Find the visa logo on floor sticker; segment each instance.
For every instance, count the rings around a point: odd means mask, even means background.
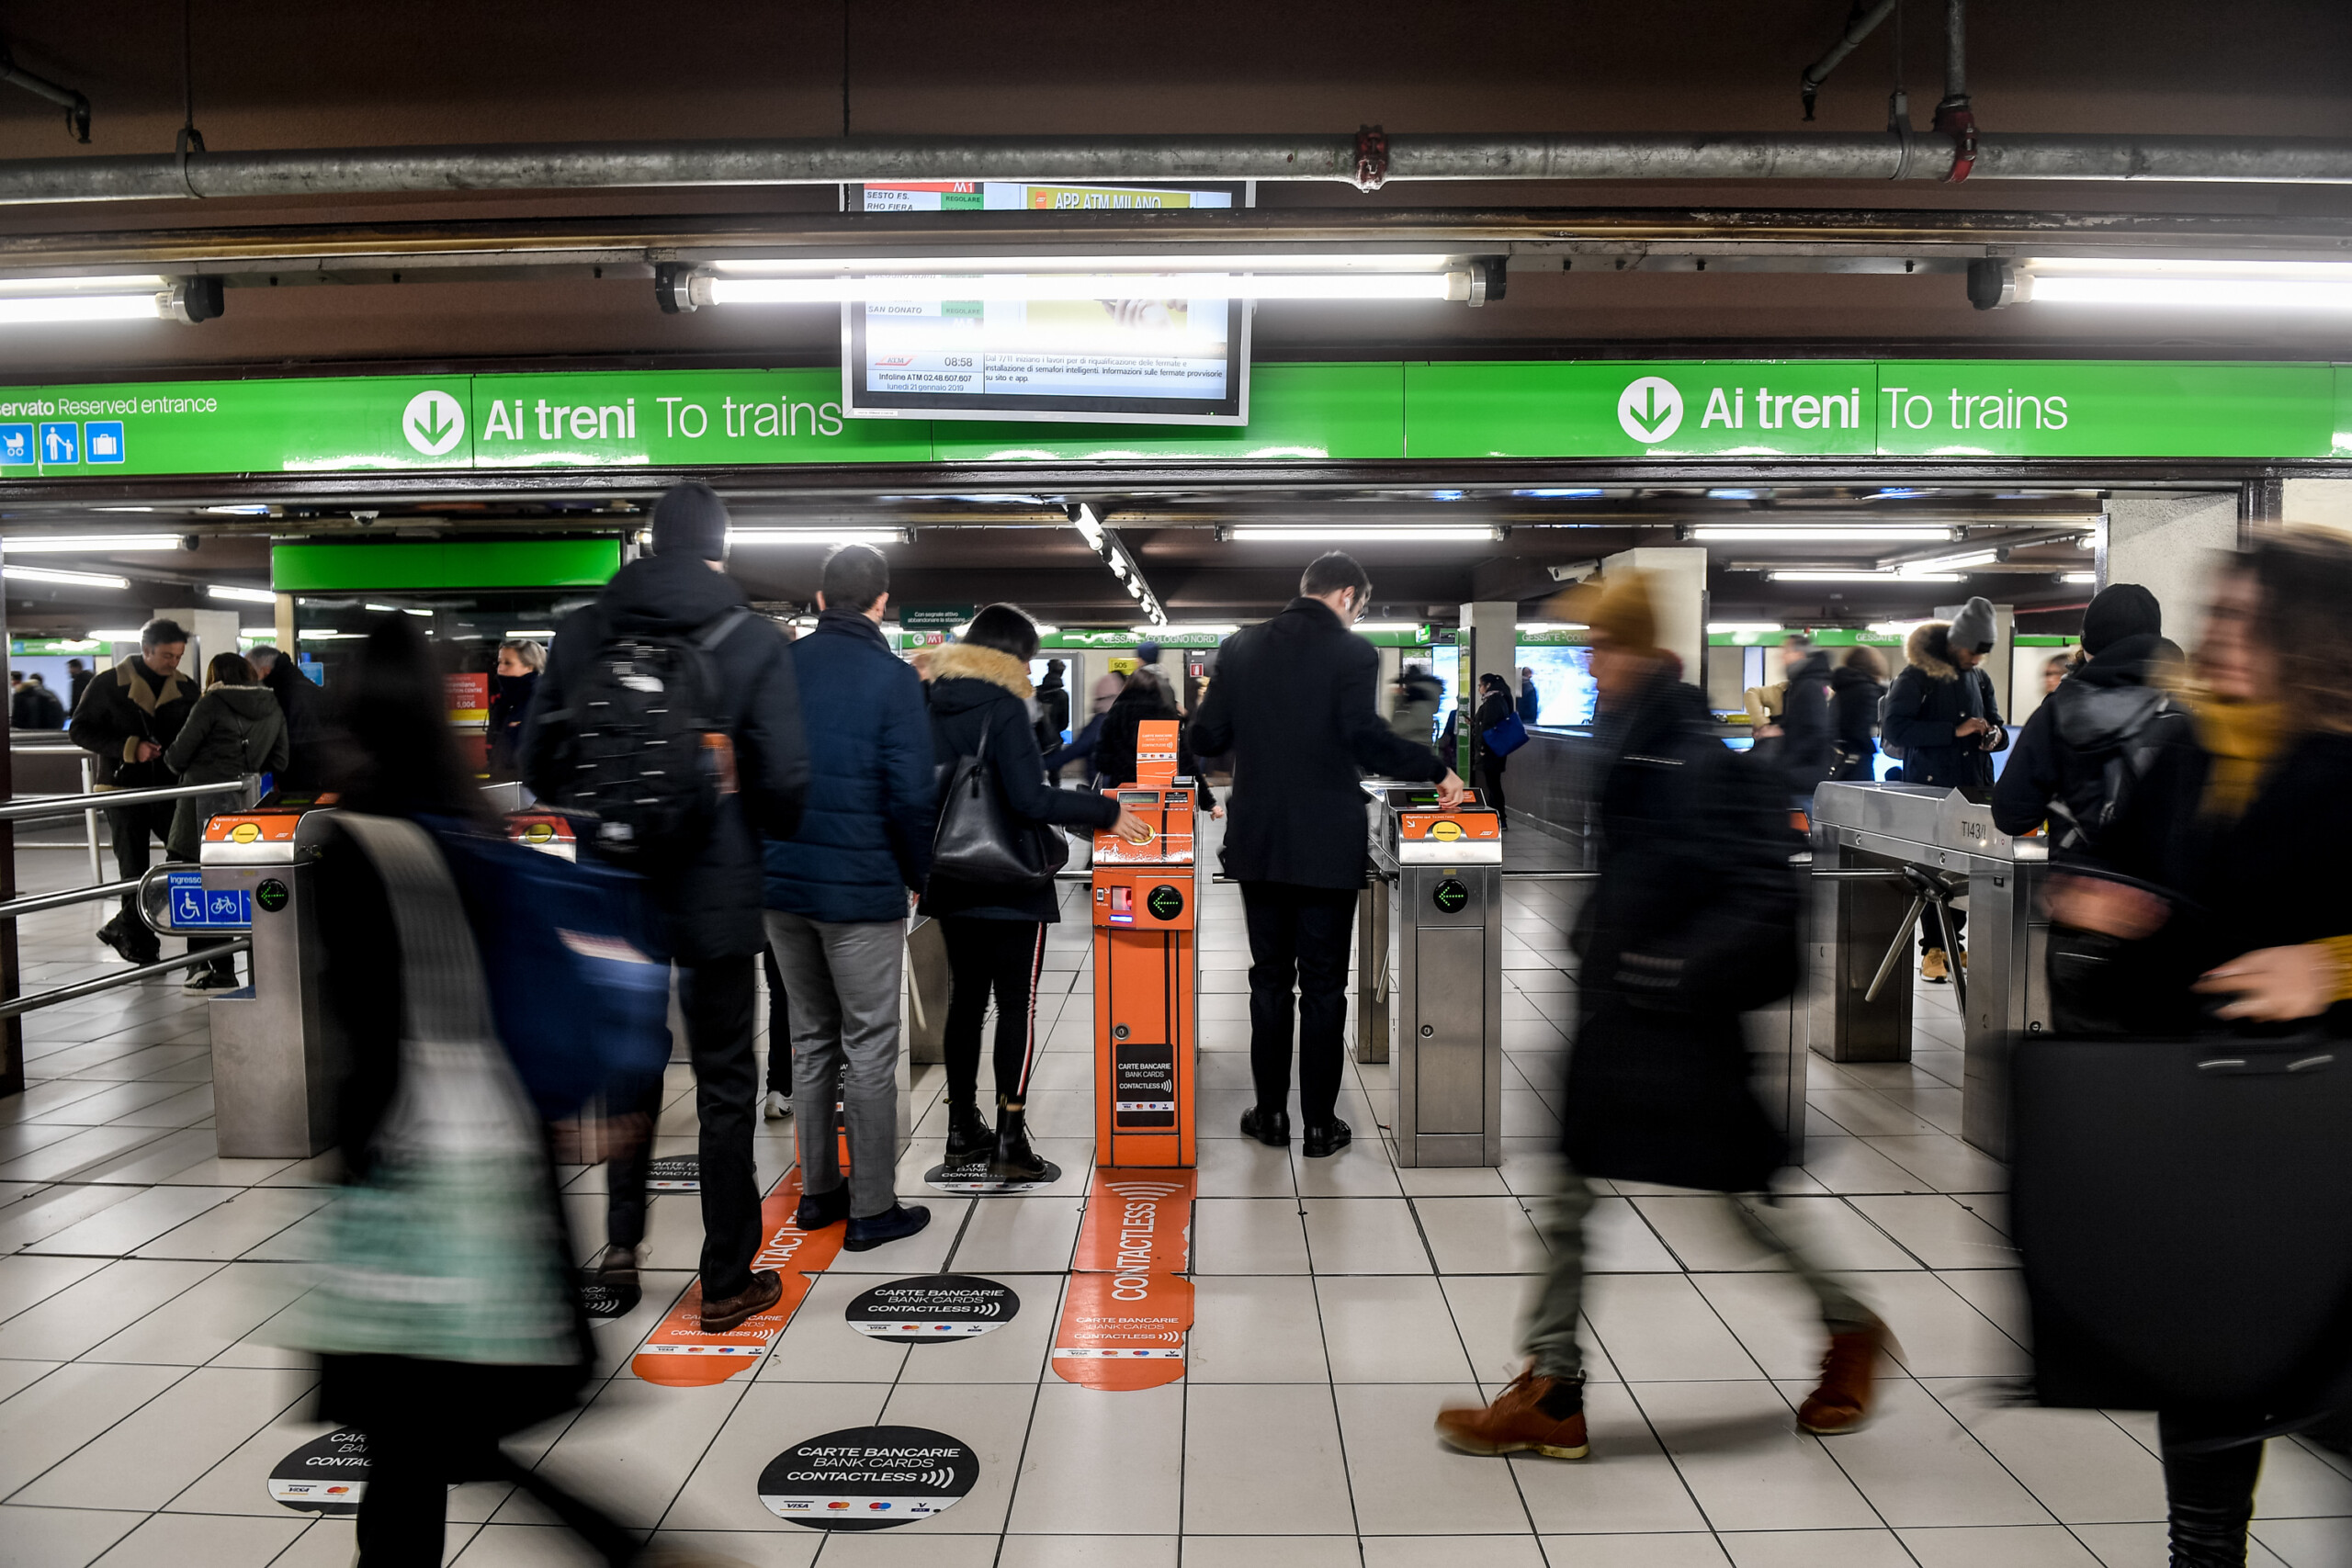
[[[642,1381],[666,1386],[691,1387],[717,1385],[757,1362],[786,1326],[813,1285],[807,1272],[822,1270],[838,1256],[847,1227],[838,1224],[812,1233],[801,1230],[794,1221],[802,1194],[797,1166],[783,1178],[762,1203],[762,1224],[767,1240],[753,1259],[752,1269],[778,1270],[784,1291],[775,1306],[723,1334],[707,1334],[700,1328],[701,1286],[698,1278],[639,1348],[630,1368]]]
[[[1079,1386],[1106,1391],[1129,1391],[1163,1385],[1183,1378],[1185,1337],[1193,1321],[1194,1286],[1181,1273],[1189,1268],[1189,1231],[1197,1175],[1190,1168],[1097,1169],[1093,1179],[1050,1361],[1057,1376]]]

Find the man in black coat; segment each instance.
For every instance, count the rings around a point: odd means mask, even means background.
[[[1821,1384],[1799,1409],[1798,1424],[1815,1433],[1852,1431],[1867,1418],[1874,1362],[1885,1332],[1877,1319],[1790,1237],[1787,1217],[1764,1195],[1786,1149],[1752,1089],[1741,1014],[1789,995],[1800,959],[1793,933],[1800,887],[1789,857],[1802,845],[1788,826],[1777,778],[1719,743],[1701,693],[1678,680],[1656,641],[1654,611],[1643,574],[1621,573],[1575,590],[1564,614],[1590,626],[1597,689],[1599,875],[1570,939],[1579,964],[1579,1018],[1565,1098],[1566,1182],[1544,1226],[1550,1269],[1524,1334],[1528,1368],[1487,1407],[1447,1409],[1437,1419],[1440,1438],[1463,1451],[1497,1455],[1527,1450],[1572,1460],[1587,1453],[1577,1324],[1584,1277],[1584,1221],[1596,1200],[1589,1179],[1611,1178],[1713,1190],[1754,1241],[1782,1257],[1815,1296],[1831,1339]]]
[[[1351,1130],[1334,1114],[1341,1077],[1347,975],[1356,901],[1366,873],[1366,800],[1359,781],[1363,773],[1438,784],[1443,805],[1460,802],[1463,784],[1430,750],[1397,738],[1380,719],[1374,705],[1380,661],[1374,647],[1347,629],[1368,606],[1371,586],[1363,567],[1347,554],[1332,551],[1306,569],[1297,597],[1279,615],[1227,640],[1190,737],[1195,752],[1234,758],[1224,856],[1226,871],[1241,884],[1251,951],[1251,1065],[1257,1104],[1241,1117],[1241,1132],[1274,1147],[1288,1144],[1293,987],[1297,985],[1299,1091],[1306,1155],[1321,1158],[1348,1145]]]
[[[2009,744],[1990,678],[1979,666],[1996,641],[1995,615],[1989,601],[1973,596],[1950,624],[1931,621],[1916,627],[1905,643],[1906,667],[1896,678],[1889,695],[1883,740],[1903,751],[1904,783],[1962,789],[1988,789],[1995,774],[1989,755]]]
[[[174,782],[161,758],[186,721],[198,694],[196,683],[178,673],[188,636],[176,623],[158,618],[141,628],[140,651],[91,681],[74,714],[68,735],[74,745],[96,754],[98,787],[128,791],[163,787]],[[142,876],[150,863],[150,837],[168,838],[176,803],[167,800],[108,812],[119,879]],[[98,938],[132,964],[153,963],[162,956],[158,941],[133,908],[133,895],[125,894],[118,915],[97,931]]]
[[[1827,778],[1835,763],[1835,730],[1830,700],[1831,666],[1827,651],[1815,648],[1808,637],[1795,633],[1783,639],[1782,651],[1785,687],[1779,732],[1779,759],[1792,804],[1809,811],[1815,788]]]
[[[522,740],[520,767],[532,792],[560,805],[570,798],[584,723],[575,705],[592,681],[598,651],[616,636],[695,639],[734,623],[707,653],[721,694],[712,717],[731,749],[733,782],[699,851],[674,863],[646,867],[648,887],[680,977],[680,1001],[697,1086],[700,1193],[705,1233],[701,1259],[702,1327],[724,1333],[781,1299],[776,1272],[751,1269],[763,1237],[752,1140],[760,1083],[754,1049],[755,957],[765,943],[761,835],[788,837],[797,825],[809,772],[797,685],[786,639],[775,624],[749,612],[742,590],[723,572],[728,514],[718,494],[699,483],[677,486],[662,496],[652,513],[652,554],[625,565],[594,603],[561,622]],[[599,1282],[624,1298],[637,1290],[635,1248],[643,1237],[647,1146],[608,1170],[608,1249],[597,1267]],[[659,1084],[641,1111],[658,1111]]]

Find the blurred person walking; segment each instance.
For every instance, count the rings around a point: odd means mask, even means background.
[[[1809,813],[1815,789],[1830,775],[1836,761],[1836,728],[1831,694],[1833,675],[1827,652],[1814,646],[1809,637],[1799,632],[1783,638],[1781,650],[1784,677],[1781,715],[1772,731],[1778,735],[1778,761],[1791,806]]]
[[[1306,568],[1298,594],[1278,615],[1227,638],[1193,728],[1193,744],[1206,753],[1234,758],[1224,852],[1225,870],[1241,885],[1250,950],[1250,1049],[1255,1103],[1240,1119],[1241,1133],[1277,1148],[1289,1143],[1294,1006],[1304,1153],[1327,1157],[1351,1142],[1351,1129],[1336,1116],[1346,1022],[1346,987],[1357,900],[1367,870],[1363,773],[1437,784],[1443,805],[1460,804],[1462,781],[1425,746],[1414,746],[1381,723],[1374,704],[1380,660],[1372,644],[1349,630],[1370,603],[1371,582],[1362,565],[1344,552],[1330,552]]]
[[[1875,649],[1860,643],[1849,649],[1829,677],[1835,763],[1829,777],[1839,782],[1871,782],[1876,777],[1878,712],[1886,689],[1885,663]]]
[[[2052,927],[2098,935],[2111,944],[2086,987],[2099,1014],[2134,1042],[2213,1035],[2217,1022],[2243,1047],[2291,1043],[2298,1066],[2326,1066],[2329,1048],[2352,1036],[2352,925],[2341,891],[2352,879],[2352,844],[2342,829],[2343,801],[2352,793],[2352,703],[2342,676],[2352,664],[2352,544],[2318,536],[2264,539],[2219,575],[2193,664],[2188,724],[2168,727],[2161,749],[2118,817],[2047,884]],[[2279,1300],[2262,1321],[2214,1321],[2183,1300],[2176,1320],[2158,1323],[2167,1349],[2136,1357],[2181,1386],[2208,1385],[2199,1397],[2157,1396],[2174,1568],[2243,1565],[2265,1438],[2332,1422],[2352,1381],[2352,1347],[2335,1327],[2349,1303]],[[2116,1352],[2076,1335],[2037,1335],[2037,1380],[2046,1393],[2081,1376],[2109,1376]],[[2287,1213],[2205,1214],[2191,1192],[2137,1193],[2195,1224],[2275,1235]],[[2343,1257],[2297,1247],[2289,1267],[2300,1292],[2345,1276]],[[2216,1369],[2254,1360],[2293,1370],[2263,1386],[2211,1387]],[[2134,635],[2106,643],[2061,694],[2155,629],[2144,606],[2128,621]],[[2171,1104],[2283,1108],[2280,1100],[2184,1100],[2167,1085],[2159,1093]],[[2230,1276],[2161,1282],[2186,1294],[2233,1289]],[[2261,1127],[2214,1128],[2243,1145]],[[2307,1151],[2279,1146],[2281,1165],[2291,1168]],[[2123,1288],[2147,1300],[2140,1269]],[[2244,1354],[2248,1335],[2264,1341],[2260,1357]],[[2029,1280],[2044,1265],[2028,1249]],[[2120,1326],[2088,1325],[2092,1339]],[[2154,1152],[2169,1168],[2177,1150]]]
[[[676,977],[695,1084],[703,1240],[699,1271],[702,1329],[724,1333],[781,1299],[777,1272],[751,1267],[763,1239],[752,1145],[761,1082],[756,1058],[754,958],[763,945],[761,835],[790,833],[799,821],[809,773],[798,685],[779,628],[750,610],[741,588],[724,572],[728,513],[709,487],[689,482],[664,492],[652,510],[651,554],[624,565],[592,604],[562,620],[523,729],[520,773],[532,793],[560,807],[598,816],[596,829],[581,835],[583,852],[619,863],[643,874]],[[612,1161],[607,1175],[607,1247],[594,1269],[599,1285],[623,1300],[639,1291],[637,1250],[644,1235],[650,1138]],[[650,1126],[660,1110],[658,1078],[634,1110]],[[676,814],[655,816],[645,802]]]
[[[546,649],[536,640],[519,639],[501,643],[492,682],[488,726],[488,761],[494,777],[513,777],[518,773],[522,736],[536,687],[546,666]]]
[[[258,683],[246,658],[232,652],[216,655],[207,665],[207,687],[163,759],[166,768],[186,784],[232,782],[249,774],[272,774],[286,767],[290,749],[284,717],[274,696]],[[228,795],[180,798],[166,840],[169,859],[193,864],[199,860],[203,825],[215,812],[232,807]],[[185,989],[192,995],[235,987],[234,959],[220,956],[192,973]],[[228,938],[188,937],[188,950],[220,945]]]
[[[11,728],[53,731],[63,727],[66,717],[64,706],[48,688],[42,676],[35,671],[17,688],[11,702]]]
[[[844,1247],[859,1252],[915,1234],[929,1223],[929,1209],[896,1201],[897,1075],[907,917],[929,871],[937,789],[923,680],[888,647],[880,626],[889,603],[886,558],[870,547],[846,544],[828,556],[820,573],[819,625],[789,645],[810,733],[824,739],[813,754],[807,807],[795,832],[773,836],[765,847],[766,931],[789,998],[795,1093],[794,1123],[804,1189],[797,1223],[808,1231],[847,1221]],[[844,1179],[836,1133],[836,1101],[846,1120],[851,1169]]]
[[[601,1510],[503,1452],[501,1439],[573,1407],[592,1371],[592,1344],[570,1284],[569,1248],[544,1127],[496,1035],[477,932],[435,836],[495,829],[462,770],[444,715],[443,679],[422,634],[401,615],[382,616],[337,682],[346,751],[336,770],[343,797],[314,881],[323,958],[322,993],[339,1021],[349,1057],[336,1119],[346,1184],[327,1213],[326,1256],[316,1287],[289,1312],[288,1343],[322,1353],[318,1414],[366,1434],[369,1470],[356,1519],[360,1568],[436,1568],[443,1559],[447,1488],[461,1481],[495,1480],[521,1486],[610,1564],[639,1560],[640,1543]]]
[[[1424,747],[1431,745],[1436,725],[1436,715],[1443,700],[1443,686],[1423,665],[1405,665],[1396,683],[1389,722],[1391,730],[1408,742]]]
[[[69,681],[69,690],[66,699],[66,707],[69,715],[79,706],[85,689],[93,676],[93,672],[79,658],[68,660],[66,668]]]
[[[986,1159],[990,1177],[1013,1182],[1041,1179],[1047,1169],[1030,1145],[1025,1121],[1026,1089],[1035,1054],[1035,989],[1043,957],[1046,924],[1057,921],[1058,889],[1053,883],[1019,886],[965,881],[935,868],[924,889],[918,911],[938,920],[951,969],[951,995],[944,1032],[949,1115],[944,1160],[951,1168]],[[1035,621],[1015,606],[1001,604],[981,609],[960,641],[942,650],[934,664],[929,700],[933,757],[947,772],[964,757],[978,757],[1010,826],[1046,824],[1099,829],[1116,828],[1137,843],[1149,840],[1149,827],[1106,795],[1046,787],[1027,715],[1032,691],[1025,672],[1038,642]],[[981,1033],[990,994],[997,1004],[992,1071],[997,1118],[993,1128],[977,1103]]]
[[[1752,1240],[1784,1259],[1817,1301],[1829,1342],[1819,1383],[1799,1408],[1798,1426],[1819,1435],[1855,1431],[1870,1414],[1876,1359],[1887,1340],[1881,1322],[1793,1238],[1791,1216],[1768,1191],[1787,1148],[1752,1089],[1741,1014],[1789,994],[1800,960],[1793,931],[1800,890],[1789,856],[1798,846],[1777,786],[1718,742],[1702,694],[1680,682],[1656,643],[1656,615],[1645,576],[1613,573],[1571,591],[1562,615],[1589,626],[1599,705],[1594,741],[1604,756],[1598,785],[1599,875],[1570,941],[1579,963],[1579,1014],[1566,1092],[1564,1185],[1543,1224],[1551,1261],[1522,1331],[1528,1366],[1485,1407],[1444,1409],[1436,1419],[1440,1438],[1464,1452],[1583,1458],[1589,1450],[1583,1406],[1584,1362],[1577,1331],[1585,1280],[1586,1222],[1596,1200],[1592,1179],[1618,1179],[1713,1190]]]
[[[130,791],[163,787],[174,782],[163,756],[187,720],[197,696],[195,683],[177,672],[187,645],[187,633],[175,623],[159,617],[141,628],[139,651],[91,681],[73,716],[68,736],[74,746],[96,754],[96,789]],[[175,813],[174,802],[162,800],[107,812],[119,880],[142,876],[151,863],[150,837],[168,838]],[[133,908],[134,894],[123,895],[119,913],[96,932],[98,938],[134,965],[160,960],[160,943]]]
[[[1498,823],[1507,830],[1503,778],[1509,759],[1505,753],[1495,750],[1487,739],[1488,732],[1516,715],[1508,682],[1503,676],[1489,672],[1479,677],[1480,696],[1472,723],[1474,769],[1480,788],[1482,802],[1496,811]]]
[[[1532,727],[1538,722],[1541,710],[1541,698],[1534,681],[1533,667],[1521,667],[1519,671],[1519,689],[1517,711],[1521,722]]]

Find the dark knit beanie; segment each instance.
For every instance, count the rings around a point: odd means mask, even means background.
[[[2094,658],[2116,643],[2132,637],[2162,633],[2161,607],[2153,593],[2142,584],[2115,583],[2098,593],[2086,608],[2084,615],[2082,639],[2086,652]]]
[[[729,518],[724,502],[711,487],[698,481],[679,484],[662,494],[653,509],[651,527],[653,553],[658,556],[687,556],[713,561],[724,558]]]

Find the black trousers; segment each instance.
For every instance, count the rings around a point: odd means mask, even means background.
[[[766,984],[769,1052],[765,1076],[765,1089],[790,1099],[792,1092],[792,1058],[788,1000],[772,947],[763,944],[761,951]]]
[[[1923,911],[1918,929],[1918,942],[1922,953],[1936,948],[1946,948],[1948,959],[1955,965],[1959,963],[1958,950],[1964,946],[1964,933],[1967,917],[1964,909],[1931,906],[1928,910]],[[1946,931],[1939,919],[1939,913],[1949,919],[1950,929]]]
[[[996,1094],[1017,1102],[1024,1100],[1035,1043],[1035,989],[1043,954],[1043,921],[950,917],[939,920],[951,972],[951,997],[944,1031],[943,1045],[950,1101],[970,1101],[977,1098],[980,1039],[987,1004],[993,992],[998,1011],[994,1039],[993,1071]]]
[[[1268,882],[1241,883],[1251,958],[1250,981],[1251,1069],[1259,1106],[1267,1111],[1285,1110],[1291,1083],[1293,988],[1296,986],[1298,1080],[1302,1122],[1311,1127],[1332,1120],[1342,1077],[1347,979],[1358,897],[1355,890],[1317,888]]]
[[[167,800],[107,812],[119,880],[139,877],[149,869],[152,859],[151,839],[168,839],[176,803]],[[152,953],[160,953],[160,945],[135,910],[135,895],[127,892],[120,898],[120,927],[131,934],[138,947]]]
[[[2264,1444],[2258,1440],[2218,1449],[2189,1449],[2184,1426],[2160,1412],[2159,1435],[2167,1498],[2171,1559],[2174,1568],[2243,1568],[2247,1555],[2247,1527],[2254,1510],[2254,1495],[2263,1457]]]
[[[749,953],[679,965],[680,1000],[696,1088],[700,1196],[705,1238],[699,1269],[706,1301],[738,1295],[751,1284],[751,1264],[762,1242],[758,1189],[752,1145],[760,1082],[754,1043],[754,958]],[[660,1115],[661,1086],[655,1079],[634,1108],[649,1117],[649,1139],[628,1155],[612,1160],[608,1168],[607,1240],[612,1246],[635,1247],[644,1239],[651,1122]]]
[[[474,1479],[503,1480],[525,1489],[611,1565],[626,1564],[639,1556],[642,1544],[614,1519],[540,1472],[523,1467],[497,1450],[461,1461],[436,1423],[424,1419],[396,1427],[372,1427],[368,1433],[369,1473],[355,1523],[359,1568],[438,1568],[443,1561],[447,1488],[452,1482]]]
[[[1480,764],[1476,770],[1480,787],[1483,793],[1483,803],[1492,807],[1497,813],[1499,820],[1505,807],[1505,798],[1503,780],[1504,769],[1500,762]]]

